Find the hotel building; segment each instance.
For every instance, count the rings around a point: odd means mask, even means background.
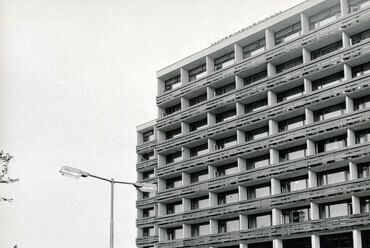
[[[370,0],[309,0],[248,27],[213,44],[207,48],[157,72],[157,95],[158,118],[137,127],[137,167],[138,182],[153,182],[158,184],[158,192],[154,194],[138,192],[137,209],[137,248],[200,247],[207,248],[370,248],[370,23]]]

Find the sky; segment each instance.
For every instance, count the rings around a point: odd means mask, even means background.
[[[0,149],[15,156],[10,163],[10,177],[20,177],[20,182],[9,185],[0,185],[0,196],[14,198],[12,203],[0,202],[0,248],[24,247],[31,248],[100,248],[109,246],[110,190],[109,183],[91,178],[73,179],[61,176],[58,171],[63,166],[68,165],[102,177],[131,182],[136,182],[136,126],[156,118],[157,110],[155,104],[157,71],[188,56],[208,47],[214,42],[266,17],[301,3],[302,0],[50,0],[0,0]],[[136,190],[128,185],[115,185],[115,247],[135,248],[136,222]]]

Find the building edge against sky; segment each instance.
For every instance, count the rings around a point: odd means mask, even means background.
[[[158,192],[154,194],[138,192],[137,203],[137,247],[144,248],[176,247],[281,248],[299,247],[307,248],[342,247],[370,248],[370,111],[370,0],[309,0],[228,37],[203,50],[157,72],[157,97],[158,119],[137,127],[137,170],[138,182],[158,183]]]

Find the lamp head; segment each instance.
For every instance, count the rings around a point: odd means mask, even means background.
[[[81,177],[88,177],[89,175],[89,173],[85,172],[75,168],[66,166],[63,166],[60,170],[59,172],[64,176],[66,176],[77,179]]]
[[[155,193],[157,190],[157,186],[156,184],[148,183],[134,183],[134,186],[138,189],[143,192]]]

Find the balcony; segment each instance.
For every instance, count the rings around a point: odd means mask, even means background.
[[[239,63],[225,69],[220,70],[209,75],[201,79],[185,85],[177,89],[159,96],[157,98],[157,105],[160,105],[172,99],[180,97],[193,91],[198,90],[224,78],[234,75],[248,68],[249,69],[267,62],[272,59],[302,48],[308,44],[318,41],[334,34],[342,32],[346,27],[352,27],[370,20],[370,9],[364,9],[355,12],[339,19],[339,20],[319,29],[311,31],[307,34],[303,35],[300,39],[296,40],[288,41],[281,45],[273,48],[261,53],[255,57],[248,58]]]
[[[151,245],[158,242],[158,236],[150,236],[146,237],[136,238],[136,244],[137,246],[141,245],[139,246],[147,245]]]
[[[148,168],[157,167],[157,158],[153,159],[147,160],[143,162],[141,162],[136,164],[136,170],[139,172],[143,170]]]
[[[155,216],[151,216],[151,217],[136,219],[136,226],[140,226],[147,225],[151,224],[152,225],[156,224],[157,220],[157,217]]]
[[[136,201],[136,207],[138,208],[140,208],[138,207],[143,208],[147,206],[151,206],[156,203],[157,203],[157,198],[155,197],[149,197],[151,198],[141,199]]]
[[[157,143],[157,140],[154,140],[147,142],[136,146],[136,152],[139,153],[143,153],[151,151],[154,149]]]

